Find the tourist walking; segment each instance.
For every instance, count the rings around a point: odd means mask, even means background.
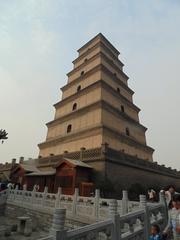
[[[7,188],[10,190],[14,189],[13,188],[13,186],[12,182],[10,182],[7,184]]]
[[[172,231],[173,237],[168,239],[180,240],[180,194],[177,194],[173,196],[173,198],[172,203],[173,207],[169,212],[169,217],[168,224],[164,231],[163,230],[163,235],[166,236],[170,236],[170,235]]]
[[[157,200],[157,198],[156,191],[152,189],[150,190],[148,190],[148,200],[151,202],[156,202]]]
[[[35,184],[33,188],[34,193],[35,192],[38,192],[40,187],[39,186],[38,184]]]
[[[175,187],[172,185],[168,186],[168,188],[166,192],[165,190],[165,194],[166,202],[169,209],[169,206],[172,200],[174,195],[175,195]]]

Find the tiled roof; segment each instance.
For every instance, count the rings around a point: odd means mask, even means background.
[[[92,167],[80,160],[76,160],[67,158],[64,158],[65,161],[67,161],[72,164],[76,166],[78,166],[88,168],[92,168]],[[63,162],[63,161],[59,163],[58,166]]]
[[[25,175],[28,176],[44,176],[51,175],[55,175],[56,171],[55,168],[54,170],[49,171],[45,171],[33,172]]]
[[[25,171],[32,172],[39,172],[39,170],[35,165],[25,164],[20,164],[20,165]]]

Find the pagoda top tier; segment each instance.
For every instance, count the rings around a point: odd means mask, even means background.
[[[96,44],[103,43],[117,58],[120,53],[105,37],[102,33],[100,33],[97,35],[89,41],[79,49],[78,50],[79,56],[80,56],[90,49],[91,48],[95,46]]]

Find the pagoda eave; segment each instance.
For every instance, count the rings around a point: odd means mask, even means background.
[[[102,33],[100,33],[98,34],[93,38],[85,44],[80,48],[76,51],[79,53],[84,49],[88,47],[96,38],[101,37],[99,38],[103,39],[103,41],[107,43],[111,50],[112,48],[114,52],[118,55],[121,53],[106,39]]]

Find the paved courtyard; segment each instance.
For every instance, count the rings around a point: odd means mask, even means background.
[[[37,228],[38,229],[34,229],[34,230],[30,236],[25,236],[20,234],[16,232],[18,220],[8,218],[4,216],[0,216],[0,239],[3,240],[35,240],[48,235],[48,231],[47,233],[45,230]],[[11,235],[7,236],[9,235],[6,234],[8,229],[11,229]]]

